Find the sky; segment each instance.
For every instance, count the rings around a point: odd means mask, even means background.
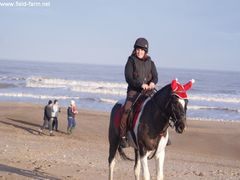
[[[240,71],[240,0],[164,0],[120,0],[116,1],[112,0],[30,0],[26,1],[22,0],[17,1],[11,0],[0,0],[0,60],[25,60],[29,61],[79,63],[113,65],[120,65],[124,66],[133,49],[134,42],[139,37],[145,37],[149,42],[149,54],[157,67],[218,70],[236,71]],[[9,7],[8,3],[13,3],[13,7]]]

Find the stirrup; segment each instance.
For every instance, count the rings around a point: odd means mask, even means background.
[[[124,135],[124,137],[121,137],[120,140],[120,147],[124,148],[129,147],[129,145],[127,141],[127,139]]]

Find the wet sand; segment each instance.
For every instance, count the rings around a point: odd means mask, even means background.
[[[107,138],[109,118],[109,113],[81,109],[77,117],[77,126],[72,135],[65,134],[67,125],[66,114],[66,109],[63,109],[59,116],[59,128],[60,132],[55,132],[53,137],[49,135],[48,129],[43,134],[39,134],[38,130],[43,122],[43,106],[23,103],[0,103],[0,179],[83,179],[94,180],[92,179],[104,180],[108,178],[108,138]],[[172,144],[166,148],[166,156],[164,170],[165,180],[179,179],[183,180],[202,179],[240,179],[240,123],[236,122],[214,122],[206,121],[188,120],[188,129],[181,135],[169,129]],[[133,170],[134,162],[124,161],[117,155],[114,177],[119,180],[134,179]],[[155,161],[150,159],[149,164],[152,179],[155,179]],[[133,149],[126,149],[127,154],[133,157]]]

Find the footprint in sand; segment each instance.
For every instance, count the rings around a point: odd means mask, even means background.
[[[199,172],[193,171],[193,174],[197,176],[203,176],[205,175],[201,172]]]

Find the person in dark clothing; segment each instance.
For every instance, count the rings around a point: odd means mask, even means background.
[[[44,120],[42,127],[38,130],[42,133],[46,125],[48,124],[49,132],[50,132],[50,136],[53,136],[52,127],[52,119],[53,121],[52,114],[52,106],[53,104],[51,100],[49,100],[48,103],[44,108],[44,116],[43,120]]]
[[[127,95],[126,100],[124,106],[124,110],[123,114],[121,118],[120,127],[120,144],[122,147],[126,147],[127,145],[126,133],[127,119],[130,112],[131,107],[133,103],[141,92],[144,91],[152,90],[156,87],[155,86],[158,81],[158,75],[155,64],[154,63],[151,59],[151,57],[147,54],[149,49],[149,45],[147,40],[144,38],[139,38],[135,41],[134,48],[134,49],[130,57],[129,57],[125,66],[125,77],[127,84],[128,82]]]

